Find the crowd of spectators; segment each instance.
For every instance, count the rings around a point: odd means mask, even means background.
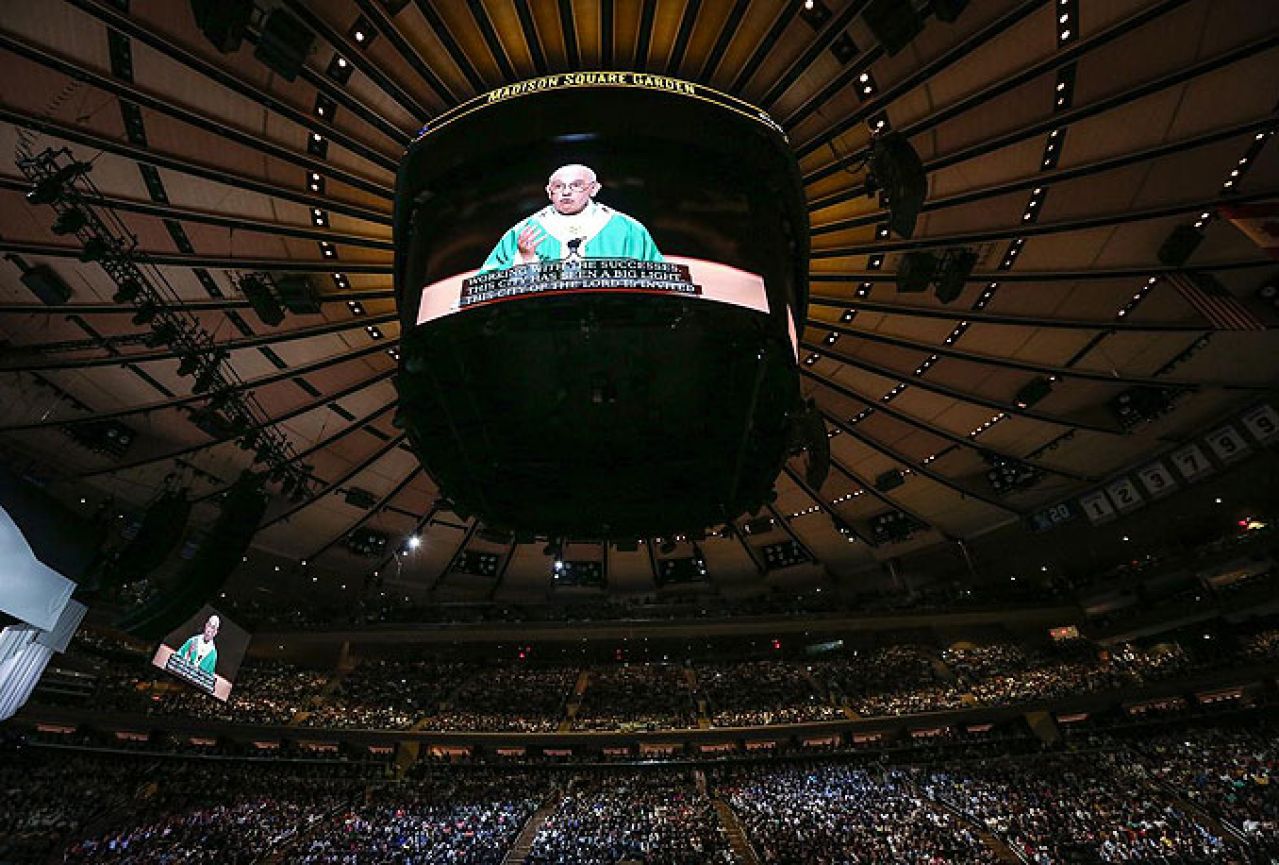
[[[427,728],[436,730],[496,732],[503,731],[530,732],[547,732],[556,730],[564,717],[566,699],[577,681],[578,671],[574,666],[548,667],[530,667],[523,665],[499,665],[470,671],[442,709],[427,722]]]
[[[1198,729],[1193,735],[1173,734],[1143,737],[1137,744],[1153,777],[1186,801],[1220,818],[1241,834],[1259,859],[1279,857],[1279,733],[1273,726]]]
[[[756,660],[710,665],[698,665],[697,672],[699,688],[706,698],[711,723],[716,726],[754,726],[830,720],[845,717],[844,713],[819,691],[803,667],[779,660]]]
[[[595,667],[590,672],[589,683],[573,719],[573,730],[643,730],[692,727],[697,725],[697,710],[685,668],[679,665],[634,663]]]
[[[727,865],[734,861],[724,829],[710,799],[698,789],[687,775],[663,771],[620,772],[578,777],[537,831],[526,864],[531,865],[611,865],[622,862],[638,862],[647,865]]]
[[[1103,727],[1053,748],[832,755],[820,758],[711,761],[702,768],[443,765],[420,761],[403,781],[390,781],[371,764],[150,754],[62,746],[0,744],[0,862],[141,865],[283,861],[320,865],[368,865],[385,862],[424,865],[499,865],[526,828],[532,865],[610,865],[630,861],[654,865],[716,865],[733,861],[727,828],[713,801],[718,797],[732,808],[763,865],[848,865],[867,861],[931,865],[994,863],[1003,844],[1032,865],[1080,865],[1104,862],[1196,863],[1272,861],[1279,853],[1279,728],[1265,710],[1186,722]]]
[[[545,776],[524,774],[513,777],[491,771],[475,770],[464,773],[452,772],[433,773],[406,783],[372,787],[364,801],[343,807],[329,814],[290,850],[287,861],[311,865],[381,865],[385,863],[412,863],[416,865],[500,865],[524,825],[551,792]]]
[[[931,797],[951,805],[1006,842],[1025,859],[1037,865],[1139,861],[1201,863],[1223,861],[1230,844],[1159,785],[1130,751],[1076,754],[1041,755],[1032,759],[998,760],[928,773],[920,779],[921,788]]]
[[[468,668],[462,663],[425,660],[403,660],[369,659],[360,663],[342,679],[332,699],[317,706],[300,720],[305,726],[324,727],[384,729],[407,729],[437,713],[441,702],[464,681]]]
[[[923,646],[908,643],[884,647],[866,652],[855,651],[814,665],[814,672],[827,685],[835,699],[844,701],[859,714],[864,716],[902,714],[958,708],[963,704],[960,691],[944,678],[934,656]]]
[[[803,765],[761,770],[755,767],[722,773],[717,791],[731,804],[763,865],[844,865],[850,863],[892,862],[907,865],[981,865],[999,862],[992,849],[984,845],[972,827],[918,793],[900,772],[882,773],[836,765]]]

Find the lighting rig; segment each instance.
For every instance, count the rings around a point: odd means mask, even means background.
[[[151,328],[141,341],[151,348],[169,347],[178,357],[178,375],[193,377],[192,392],[208,396],[205,405],[189,411],[191,422],[215,437],[235,437],[243,450],[254,450],[254,465],[262,464],[259,473],[280,484],[283,493],[298,502],[308,497],[313,481],[306,466],[297,465],[297,456],[286,436],[271,423],[267,413],[251,394],[245,393],[244,384],[229,364],[229,353],[218,345],[195,316],[183,310],[181,298],[163,276],[136,248],[136,238],[110,209],[100,210],[90,203],[103,201],[103,195],[89,177],[93,165],[76,160],[69,149],[48,149],[38,154],[19,157],[16,165],[32,186],[26,197],[31,204],[47,204],[55,210],[54,230],[63,236],[74,236],[83,246],[79,261],[97,263],[117,287],[112,300],[136,307],[132,324]]]

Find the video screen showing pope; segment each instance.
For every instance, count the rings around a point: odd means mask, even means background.
[[[503,235],[480,268],[480,273],[501,270],[518,265],[591,258],[627,259],[646,262],[662,262],[663,258],[646,227],[637,220],[596,200],[602,186],[593,168],[582,164],[566,164],[554,171],[547,181],[546,192],[550,204],[518,223]]]
[[[236,675],[250,640],[248,632],[228,620],[214,608],[206,605],[194,616],[168,634],[153,656],[152,664],[204,692],[224,701],[228,698]]]

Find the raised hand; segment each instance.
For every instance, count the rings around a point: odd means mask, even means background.
[[[537,260],[536,249],[547,234],[536,224],[529,222],[523,228],[517,238],[518,254],[519,263],[530,263]]]

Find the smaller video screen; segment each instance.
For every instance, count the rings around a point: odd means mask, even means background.
[[[173,675],[200,690],[222,701],[228,700],[238,670],[250,641],[249,633],[229,620],[211,606],[206,605],[180,627],[169,633],[158,648],[152,660],[153,665]]]

